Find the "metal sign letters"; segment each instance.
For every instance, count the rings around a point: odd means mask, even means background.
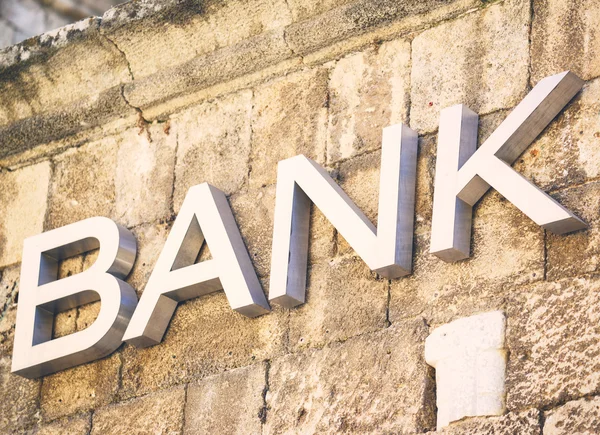
[[[29,238],[24,243],[12,371],[26,377],[35,378],[102,357],[113,352],[124,340],[141,348],[160,343],[178,302],[223,289],[233,310],[250,317],[268,313],[270,309],[243,242],[225,195],[216,188],[205,183],[190,188],[138,305],[136,293],[124,280],[132,268],[136,254],[136,243],[132,234],[109,219],[100,217],[88,219]],[[269,300],[289,308],[302,304],[305,299],[310,207],[313,202],[371,269],[388,279],[401,277],[411,273],[417,149],[418,135],[405,125],[394,125],[383,130],[378,223],[376,228],[323,168],[303,155],[280,161],[278,168]],[[430,251],[444,261],[453,262],[469,257],[472,207],[491,186],[538,224],[559,235],[584,228],[586,224],[514,170],[510,166],[583,86],[583,82],[573,74],[566,72],[541,80],[481,147],[477,149],[478,116],[463,105],[454,106],[441,111]],[[100,315],[87,329],[52,340],[53,321],[55,313],[94,301],[101,301]],[[97,261],[84,272],[58,280],[58,265],[61,260],[96,248],[100,251]],[[213,259],[194,263],[204,242],[209,246]]]

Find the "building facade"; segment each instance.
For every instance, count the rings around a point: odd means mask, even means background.
[[[600,433],[600,4],[595,0],[337,0],[231,0],[225,3],[196,0],[139,0],[119,5],[98,18],[88,18],[0,50],[0,392],[0,433],[63,434],[195,433],[252,434],[311,433],[585,434]],[[206,181],[224,192],[262,287],[268,295],[278,161],[302,154],[321,165],[374,224],[377,220],[382,128],[402,122],[419,134],[411,275],[389,280],[373,272],[317,208],[311,211],[306,302],[290,310],[273,304],[271,313],[250,319],[232,310],[222,290],[180,303],[160,344],[142,349],[125,343],[107,357],[31,380],[11,373],[23,240],[93,216],[107,216],[133,233],[137,241],[137,258],[127,281],[140,297],[190,187]],[[584,81],[582,89],[512,166],[588,224],[587,229],[560,236],[542,228],[492,188],[474,207],[470,259],[448,263],[429,253],[440,111],[462,103],[479,115],[479,140],[482,144],[542,79],[569,70]],[[503,408],[499,415],[475,415],[436,429],[436,370],[425,361],[425,341],[435,328],[463,318],[498,310],[506,318]],[[62,337],[90,327],[99,313],[98,301],[55,314],[53,338]],[[59,275],[62,279],[86,270],[97,257],[94,251],[61,262]],[[198,261],[211,259],[210,247],[203,246]]]

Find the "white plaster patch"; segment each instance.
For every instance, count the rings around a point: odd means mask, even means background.
[[[437,397],[437,425],[439,429],[465,417],[492,415],[502,415],[505,411],[505,377],[506,367],[505,332],[505,318],[502,312],[495,311],[456,320],[435,329],[425,341],[425,361],[436,369]]]

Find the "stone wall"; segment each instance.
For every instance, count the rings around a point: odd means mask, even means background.
[[[423,433],[435,430],[435,372],[424,362],[424,341],[432,328],[457,318],[496,309],[506,312],[508,350],[506,416],[471,418],[452,424],[440,434],[570,434],[600,432],[600,98],[600,4],[595,0],[403,0],[232,0],[225,2],[190,0],[132,1],[108,11],[101,19],[88,19],[0,51],[0,386],[0,432],[50,434],[193,433]],[[128,281],[141,294],[188,187],[206,181],[225,191],[266,293],[268,286],[277,161],[302,153],[324,165],[371,220],[376,218],[382,127],[402,121],[420,133],[418,164],[413,275],[392,281],[376,276],[317,210],[313,210],[306,305],[290,310],[275,307],[270,314],[251,320],[231,311],[222,292],[180,303],[161,345],[140,350],[126,344],[106,358],[32,381],[10,374],[23,238],[95,215],[107,216],[131,229],[138,239],[138,257]],[[492,190],[475,208],[471,259],[450,265],[428,254],[439,110],[463,102],[481,115],[480,135],[483,140],[542,77],[569,69],[587,81],[583,90],[513,166],[591,225],[588,230],[561,237],[544,231]],[[99,307],[95,303],[57,315],[54,336],[66,335],[91,325]],[[94,252],[62,263],[63,277],[84,270],[95,258]]]

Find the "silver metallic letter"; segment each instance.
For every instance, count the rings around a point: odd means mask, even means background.
[[[267,313],[270,309],[248,255],[225,195],[207,182],[190,188],[133,316],[123,340],[138,347],[145,347],[160,343],[178,302],[193,298],[223,289],[232,308],[244,315],[252,317]],[[205,240],[211,252],[213,259],[193,264]]]
[[[314,203],[371,269],[388,278],[395,278],[409,274],[411,270],[416,161],[418,141],[417,134],[406,126],[399,124],[383,129],[378,219],[377,229],[345,193],[317,163],[301,155],[279,162],[276,197],[270,287],[270,299],[286,307],[292,307],[303,303],[305,299],[310,209],[310,200]]]
[[[586,228],[586,224],[540,189],[515,171],[510,166],[583,86],[583,81],[569,71],[541,80],[485,142],[481,147],[477,150],[478,115],[463,105],[454,106],[443,110],[441,114],[435,185],[431,243],[430,251],[444,261],[451,262],[470,257],[472,206],[492,187],[539,225],[557,234],[562,234]]]
[[[12,372],[30,378],[41,376],[106,356],[119,347],[125,330],[137,303],[137,297],[133,288],[123,281],[132,268],[136,254],[136,243],[132,234],[109,219],[102,217],[95,217],[72,224],[26,239],[24,243],[16,327],[12,365]],[[84,330],[52,340],[53,320],[55,313],[98,300],[102,301],[100,312],[95,322]],[[98,258],[90,268],[78,274],[57,281],[59,260],[92,250],[100,247]]]

